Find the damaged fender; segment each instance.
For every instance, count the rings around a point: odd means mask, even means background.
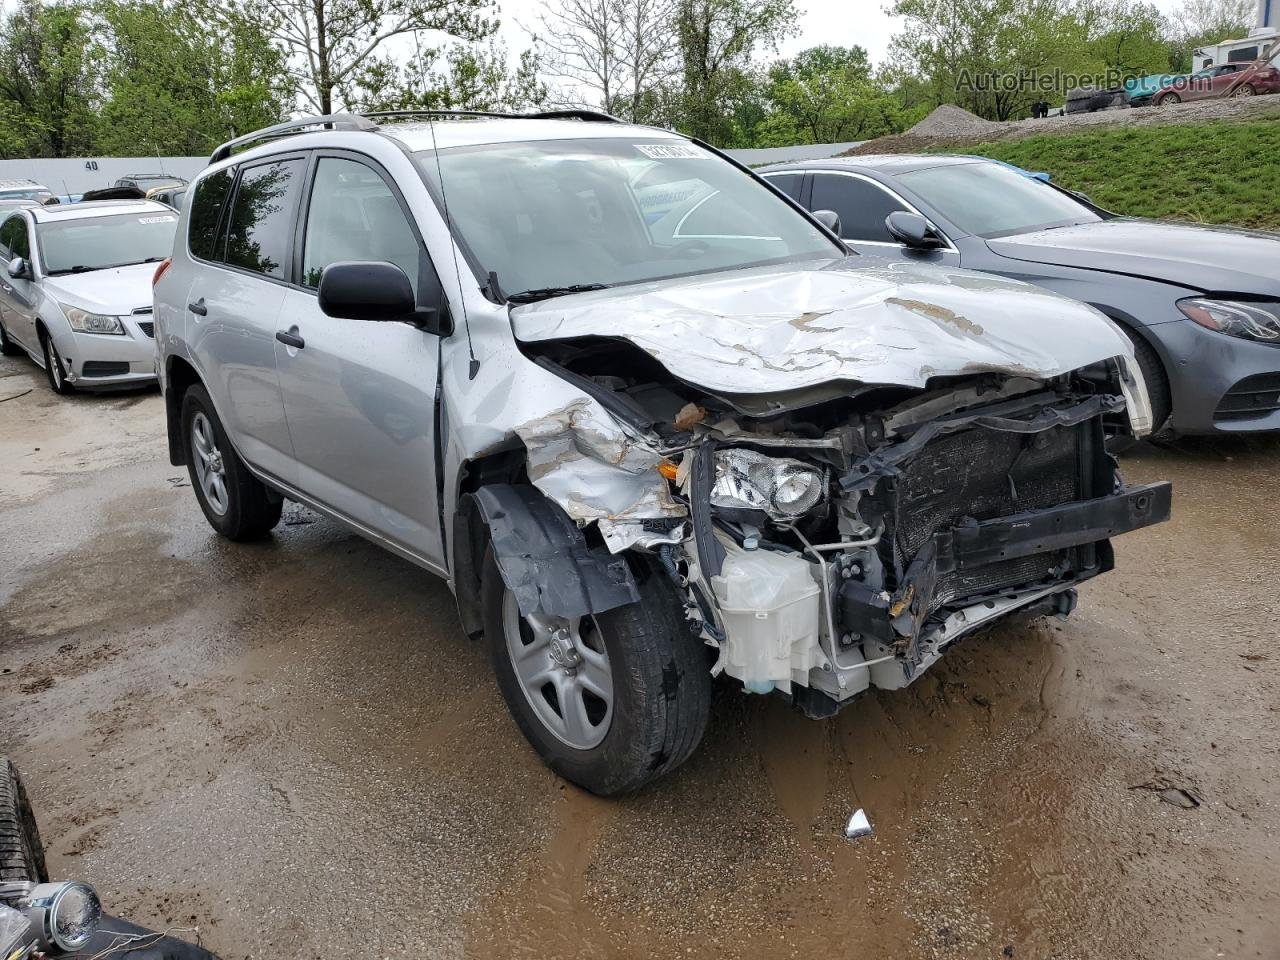
[[[639,593],[626,560],[603,549],[589,547],[582,532],[564,511],[532,487],[502,484],[485,485],[473,495],[479,512],[488,527],[491,545],[500,574],[526,616],[537,613],[569,618],[606,611],[639,600]]]

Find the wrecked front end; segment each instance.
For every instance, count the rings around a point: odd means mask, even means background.
[[[841,355],[840,324],[854,318],[868,337],[864,315],[832,308],[787,321],[788,329],[822,337],[817,348],[765,355],[777,315],[748,330],[763,348],[744,353],[745,336],[682,341],[713,359],[716,343],[725,348],[723,370],[684,355],[655,323],[623,337],[569,336],[572,317],[557,316],[546,337],[522,346],[532,361],[583,391],[583,402],[520,428],[528,453],[528,478],[584,530],[583,547],[646,556],[682,599],[691,631],[717,650],[714,670],[735,677],[749,692],[786,694],[811,716],[828,716],[868,687],[898,689],[912,682],[959,638],[1014,611],[1067,615],[1075,605],[1075,587],[1113,567],[1112,537],[1169,519],[1172,490],[1168,482],[1127,487],[1105,445],[1111,433],[1149,431],[1149,404],[1124,336],[1082,305],[1060,306],[1059,316],[1096,335],[1088,345],[1081,336],[1052,359],[1016,352],[1012,323],[986,331],[959,314],[915,299],[890,298],[876,315],[887,335],[925,344],[929,323],[946,332],[945,350],[962,359],[966,340],[993,355],[975,370],[960,359],[894,382],[819,379],[791,391],[732,392],[724,386],[763,378],[739,375],[749,365],[782,382]],[[1012,358],[999,367],[992,343]],[[970,276],[960,276],[974,293],[985,293]],[[895,351],[879,370],[901,361]]]
[[[864,389],[778,414],[748,415],[727,400],[636,376],[587,376],[573,369],[596,368],[609,352],[576,346],[547,350],[542,357],[609,404],[628,426],[609,442],[591,419],[570,415],[546,420],[528,435],[531,480],[583,525],[596,520],[600,538],[613,554],[632,549],[648,553],[682,597],[692,629],[718,651],[715,670],[739,679],[749,692],[783,692],[812,716],[825,716],[870,686],[893,689],[912,683],[956,639],[1013,611],[1066,614],[1074,607],[1076,585],[1113,567],[1112,537],[1168,519],[1170,484],[1125,485],[1105,446],[1108,429],[1128,413],[1120,360],[1047,380],[992,374],[954,378],[929,390]],[[584,467],[613,474],[584,483]],[[636,359],[610,367],[636,370]]]

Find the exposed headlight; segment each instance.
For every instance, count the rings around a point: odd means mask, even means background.
[[[71,952],[78,950],[88,942],[97,928],[102,914],[100,899],[92,887],[82,881],[61,882],[36,885],[26,899],[30,909],[39,916],[42,934],[46,940],[61,950]]]
[[[1237,301],[1222,301],[1203,298],[1190,298],[1177,301],[1177,306],[1185,316],[1205,328],[1229,335],[1270,343],[1280,343],[1280,304],[1249,303]]]
[[[63,305],[63,310],[73,330],[84,333],[114,335],[124,335],[126,331],[119,318],[115,316],[105,315],[89,312],[80,308]]]
[[[774,520],[789,521],[802,516],[822,501],[826,493],[827,477],[823,469],[792,459],[771,457],[746,449],[726,449],[715,452],[716,479],[712,489],[711,502],[714,507],[763,511]]]
[[[29,939],[30,923],[25,915],[7,906],[0,904],[0,957],[7,958],[13,955],[22,955],[15,952]]]

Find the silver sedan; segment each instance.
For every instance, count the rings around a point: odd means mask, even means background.
[[[6,353],[25,352],[46,371],[51,389],[65,395],[79,389],[100,389],[144,385],[155,380],[155,351],[150,288],[158,263],[170,255],[178,217],[171,208],[151,201],[103,201],[14,210],[0,225],[0,258],[7,263],[0,277],[0,348]]]

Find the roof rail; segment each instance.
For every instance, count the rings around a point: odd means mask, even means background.
[[[439,109],[402,109],[370,112],[362,112],[361,117],[393,120],[438,117],[448,119],[483,118],[504,119],[575,119],[584,121],[620,123],[624,121],[606,113],[584,109],[563,109],[525,113]]]
[[[313,128],[372,131],[378,128],[377,120],[406,120],[420,118],[462,119],[468,118],[519,119],[574,119],[589,122],[623,123],[620,119],[606,113],[584,109],[561,109],[527,113],[520,113],[434,109],[404,109],[367,112],[359,114],[343,113],[305,117],[276,124],[233,139],[217,147],[210,157],[210,165],[226,159],[238,148],[303,132]]]
[[[210,158],[210,165],[226,159],[238,148],[287,136],[316,127],[338,130],[375,130],[377,125],[364,117],[348,113],[339,113],[327,115],[310,116],[280,123],[261,129],[226,142],[215,149]]]

